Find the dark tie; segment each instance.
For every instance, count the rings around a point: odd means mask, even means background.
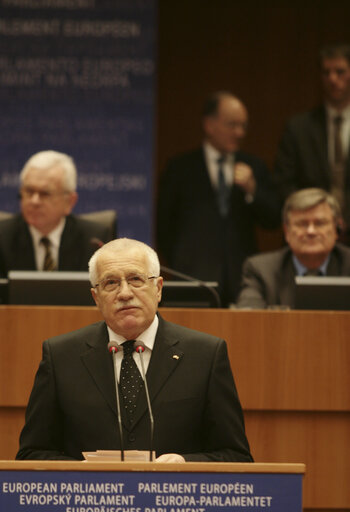
[[[121,365],[120,378],[120,388],[122,395],[124,407],[128,418],[131,424],[133,421],[133,414],[136,408],[137,398],[139,393],[143,386],[143,380],[132,354],[134,351],[134,344],[135,340],[128,340],[122,344],[123,350],[123,357]]]
[[[307,276],[322,276],[323,274],[320,269],[309,269],[302,275]]]
[[[223,217],[227,216],[229,208],[229,200],[230,190],[226,183],[224,173],[223,167],[225,160],[225,156],[220,156],[217,161],[218,165],[218,204],[220,213]]]
[[[341,133],[343,120],[342,116],[338,115],[333,119],[334,125],[334,162],[332,172],[332,192],[339,201],[341,206],[344,206],[344,181],[345,165],[344,152],[342,142]]]
[[[42,237],[40,241],[43,245],[45,249],[45,253],[43,269],[45,271],[52,271],[56,269],[55,263],[52,256],[51,249],[51,244],[50,240],[46,237]]]

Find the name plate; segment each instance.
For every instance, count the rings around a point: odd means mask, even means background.
[[[0,471],[0,510],[6,512],[87,512],[198,512],[241,511],[302,512],[302,474],[288,473],[212,472],[186,471],[186,464],[181,465],[178,471],[156,471],[156,464],[151,464],[153,470],[113,471],[68,471],[6,470]]]

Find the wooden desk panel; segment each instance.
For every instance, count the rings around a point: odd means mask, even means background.
[[[350,510],[350,371],[350,313],[343,312],[241,311],[216,310],[162,309],[161,314],[168,320],[222,337],[227,340],[230,359],[245,414],[248,439],[256,462],[284,462],[306,463],[304,494],[304,506],[309,510],[327,509]],[[24,420],[24,410],[40,358],[42,341],[51,336],[70,331],[101,319],[97,308],[42,307],[0,306],[0,459],[13,459],[18,448],[18,436]]]
[[[350,411],[350,312],[275,312],[257,311],[245,312],[222,310],[179,310],[163,308],[160,313],[168,320],[223,337],[228,343],[229,356],[244,407],[250,410],[317,410]],[[1,354],[0,369],[3,384],[0,389],[0,405],[24,406],[27,402],[28,392],[32,385],[34,375],[41,357],[41,342],[48,337],[78,328],[101,319],[97,308],[82,307],[72,308],[67,307],[1,306],[0,311]]]

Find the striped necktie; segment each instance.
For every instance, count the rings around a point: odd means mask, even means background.
[[[44,261],[43,270],[46,271],[53,271],[57,268],[56,267],[51,251],[51,244],[50,240],[46,237],[42,237],[44,238],[41,238],[40,243],[44,246],[45,250],[45,254]]]

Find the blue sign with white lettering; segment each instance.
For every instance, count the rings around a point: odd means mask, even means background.
[[[42,511],[51,512],[208,512],[248,510],[252,512],[264,511],[275,512],[302,512],[302,474],[228,473],[140,472],[40,471],[1,471],[0,476],[0,510],[8,512],[37,512]]]
[[[151,244],[153,209],[155,49],[156,37],[156,0],[53,0],[41,2],[36,0],[7,0],[2,7],[0,23],[0,198],[1,210],[18,212],[18,175],[27,159],[34,153],[44,150],[53,150],[68,153],[77,164],[79,200],[75,209],[77,213],[105,209],[115,209],[118,213],[119,236],[128,236]]]

